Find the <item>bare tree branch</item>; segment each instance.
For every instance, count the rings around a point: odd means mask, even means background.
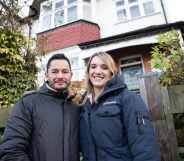
[[[18,15],[19,9],[18,5],[18,1],[16,0],[0,0],[0,26],[5,28],[9,28],[10,30],[15,31],[19,29],[20,27],[20,17]]]

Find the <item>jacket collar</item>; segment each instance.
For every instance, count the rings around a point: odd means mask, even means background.
[[[116,76],[112,77],[112,79],[107,82],[105,86],[103,91],[102,92],[98,97],[95,102],[96,103],[103,97],[108,95],[109,94],[113,92],[118,91],[122,89],[127,88],[127,87],[120,75],[114,75]],[[92,104],[92,94],[88,94],[88,98]]]
[[[52,88],[46,83],[44,83],[41,88],[40,87],[39,93],[41,93],[45,95],[53,96],[54,97],[66,99],[68,95],[68,92],[66,88],[66,90],[58,91],[57,91]]]

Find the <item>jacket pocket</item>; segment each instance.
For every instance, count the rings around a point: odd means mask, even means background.
[[[138,129],[139,134],[144,134],[144,133],[146,129],[150,124],[151,118],[148,112],[140,111],[138,111],[134,114],[136,114],[137,123]]]
[[[118,106],[114,104],[110,105],[109,103],[108,105],[102,106],[103,107],[99,109],[96,113],[97,116],[104,117],[112,117],[116,116],[120,114],[120,110]]]

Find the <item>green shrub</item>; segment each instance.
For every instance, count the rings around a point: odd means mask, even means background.
[[[158,45],[154,46],[152,49],[152,56],[151,63],[153,68],[160,69],[162,72],[160,79],[161,84],[165,86],[172,85],[184,84],[184,53],[181,47],[180,43],[179,34],[176,30],[171,30],[173,31],[170,31],[160,35],[158,38]]]
[[[25,91],[30,90],[36,87],[36,85],[35,81],[36,77],[35,75],[36,73],[34,61],[35,61],[35,55],[30,52],[26,49],[28,45],[28,43],[25,38],[21,33],[17,32],[9,31],[11,30],[1,28],[0,31],[0,108],[6,108],[12,106],[24,92]]]

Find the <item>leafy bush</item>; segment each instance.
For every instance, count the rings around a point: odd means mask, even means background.
[[[25,38],[22,34],[18,32],[14,32],[4,28],[5,29],[1,28],[0,31],[0,108],[4,108],[9,107],[15,103],[20,97],[26,90],[30,90],[36,87],[35,81],[36,77],[35,75],[36,73],[34,62],[35,58],[34,54],[30,53],[26,48],[27,48],[27,43]]]
[[[160,79],[161,84],[165,86],[172,85],[184,84],[184,53],[181,47],[180,43],[179,34],[176,30],[171,30],[173,31],[170,31],[160,35],[158,38],[158,45],[157,45],[152,48],[152,58],[151,63],[153,68],[160,69],[162,72]]]

